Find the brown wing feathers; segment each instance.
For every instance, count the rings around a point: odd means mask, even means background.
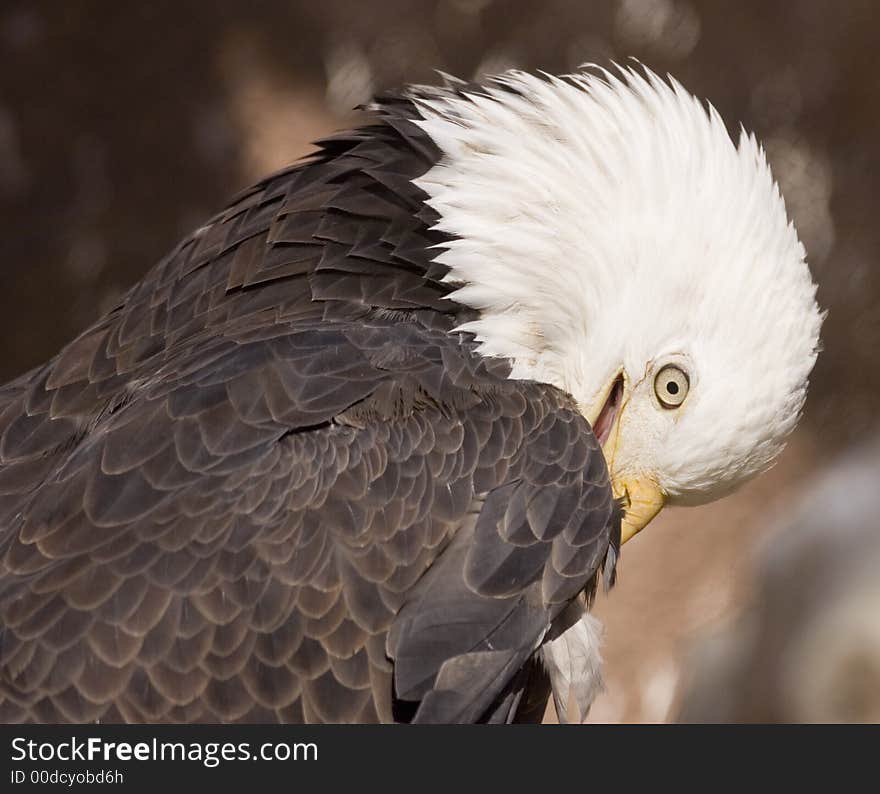
[[[468,337],[449,332],[463,318],[427,248],[441,241],[412,179],[428,169],[438,154],[394,102],[391,120],[325,142],[323,153],[254,187],[153,269],[112,312],[45,365],[0,389],[0,718],[4,721],[386,721],[405,716],[427,721],[513,718],[528,677],[522,676],[550,621],[591,581],[607,553],[615,519],[603,459],[589,428],[563,395],[548,387],[506,380],[506,364],[479,359]]]

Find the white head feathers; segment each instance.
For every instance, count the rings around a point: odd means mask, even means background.
[[[804,253],[757,141],[743,131],[735,147],[718,113],[691,96],[676,82],[666,83],[650,71],[625,70],[620,75],[584,73],[562,79],[510,72],[475,93],[418,93],[419,124],[446,155],[418,182],[441,217],[437,227],[455,238],[437,258],[451,268],[447,279],[459,287],[452,298],[480,311],[480,319],[464,327],[479,338],[483,354],[511,357],[515,376],[551,383],[571,393],[581,405],[591,405],[621,368],[630,386],[614,467],[650,474],[674,502],[700,502],[716,497],[771,464],[797,421],[816,356],[821,319]],[[662,410],[653,398],[653,373],[667,360],[682,362],[692,382],[688,398],[678,411]]]

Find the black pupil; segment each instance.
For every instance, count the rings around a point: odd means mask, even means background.
[[[677,395],[679,391],[679,385],[673,381],[669,381],[667,384],[667,389],[669,393],[673,395]]]

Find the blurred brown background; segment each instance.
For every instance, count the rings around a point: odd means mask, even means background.
[[[351,109],[378,90],[414,81],[431,82],[437,69],[468,78],[514,66],[563,73],[584,62],[635,57],[659,72],[670,71],[694,93],[710,98],[732,128],[741,122],[763,139],[820,286],[820,303],[830,311],[804,422],[778,467],[722,503],[685,511],[669,511],[624,551],[619,586],[598,607],[607,627],[607,688],[590,719],[601,721],[675,719],[689,647],[706,628],[727,620],[750,603],[754,551],[812,472],[879,427],[876,414],[880,369],[880,231],[875,200],[880,161],[880,71],[876,70],[880,7],[869,0],[711,3],[692,0],[380,0],[369,2],[293,0],[122,3],[2,1],[0,12],[0,259],[4,279],[0,300],[0,376],[5,380],[41,362],[99,315],[177,240],[212,214],[239,188],[307,152],[309,141],[348,123]]]

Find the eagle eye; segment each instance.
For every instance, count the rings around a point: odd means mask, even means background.
[[[659,402],[664,408],[671,409],[679,407],[684,401],[688,393],[690,384],[687,373],[678,366],[669,364],[661,368],[655,377],[654,384],[655,393]]]

